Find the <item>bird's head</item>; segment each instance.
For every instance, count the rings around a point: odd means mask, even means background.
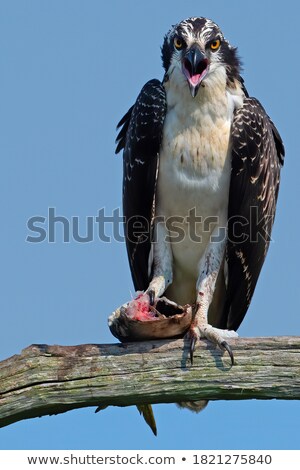
[[[179,85],[188,86],[193,98],[197,95],[200,85],[204,86],[217,72],[223,74],[227,82],[232,81],[239,76],[240,64],[235,48],[228,43],[218,25],[208,19],[202,17],[186,19],[172,27],[165,37],[162,49],[162,55],[163,65],[169,79],[176,80]]]

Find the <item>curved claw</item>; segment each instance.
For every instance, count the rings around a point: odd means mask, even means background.
[[[191,365],[193,365],[193,357],[195,349],[195,344],[196,346],[197,339],[196,335],[192,335],[194,336],[191,336],[190,345],[190,357]]]
[[[150,306],[154,306],[155,298],[155,293],[153,289],[150,289],[148,292],[148,294],[150,302]]]
[[[225,341],[225,340],[221,342],[221,346],[227,351],[230,357],[231,361],[231,364],[233,367],[234,363],[234,357],[233,352],[229,344]]]

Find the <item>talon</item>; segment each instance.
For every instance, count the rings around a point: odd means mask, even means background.
[[[155,293],[153,289],[150,289],[148,292],[149,299],[150,303],[150,306],[154,306],[155,298]]]
[[[225,340],[221,342],[221,346],[227,351],[231,359],[231,364],[233,367],[234,363],[234,356],[231,348],[229,344],[228,344]]]
[[[197,340],[197,338],[194,334],[191,338],[190,347],[190,357],[191,365],[193,365],[193,358],[195,347]]]

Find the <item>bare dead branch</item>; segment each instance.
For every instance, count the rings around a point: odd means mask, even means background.
[[[300,337],[274,337],[272,338],[241,338],[230,341],[235,355],[235,365],[231,367],[228,355],[203,341],[195,351],[194,365],[191,367],[187,351],[182,340],[175,340],[120,344],[65,346],[31,345],[20,353],[0,362],[0,428],[20,420],[39,416],[55,414],[82,407],[115,405],[120,406],[153,403],[167,403],[205,399],[212,400],[269,399],[300,399]]]

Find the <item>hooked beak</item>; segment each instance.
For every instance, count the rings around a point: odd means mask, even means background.
[[[209,65],[208,60],[197,45],[193,45],[186,53],[183,58],[182,65],[182,69],[183,73],[187,79],[191,94],[193,98],[196,96],[202,81],[206,75],[208,71]]]

